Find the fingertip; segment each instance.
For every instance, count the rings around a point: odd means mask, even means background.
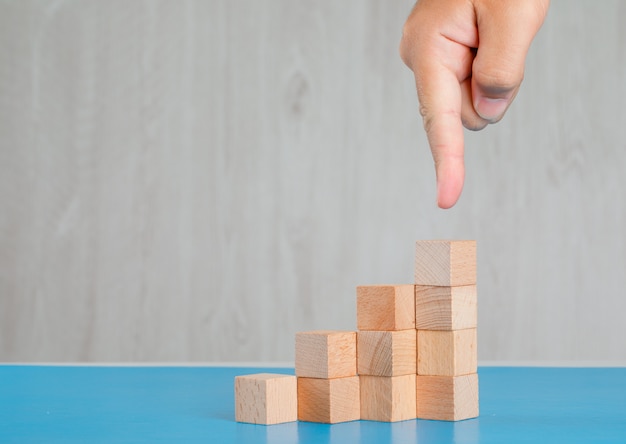
[[[438,201],[437,204],[440,209],[449,209],[453,207],[456,203],[458,199],[459,198],[454,198],[453,196],[442,194],[444,193],[439,193],[438,197]]]
[[[461,193],[461,189],[455,189],[451,187],[446,184],[439,184],[438,187],[437,204],[439,208],[444,209],[449,209],[453,207],[457,202],[459,198]]]
[[[464,167],[462,163],[454,165],[442,165],[437,170],[437,205],[442,209],[450,209],[456,204],[462,192],[464,180]]]

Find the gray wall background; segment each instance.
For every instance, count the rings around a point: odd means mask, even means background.
[[[0,361],[284,361],[293,359],[294,332],[322,328],[355,329],[355,285],[411,282],[415,239],[470,238],[479,242],[479,357],[483,360],[626,360],[626,209],[624,193],[626,186],[626,2],[553,0],[548,19],[529,53],[525,84],[504,121],[479,133],[467,134],[467,184],[459,205],[448,212],[436,209],[433,164],[421,126],[411,72],[402,65],[397,50],[401,28],[413,2],[373,0],[297,2],[291,0],[191,1],[4,1],[0,3]]]

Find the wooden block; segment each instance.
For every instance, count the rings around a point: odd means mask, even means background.
[[[297,421],[297,384],[296,377],[291,375],[262,373],[250,375],[236,376],[235,384],[236,421],[249,423],[269,425]]]
[[[337,423],[356,420],[360,420],[360,407],[359,376],[329,379],[307,378],[298,377],[298,419],[302,421],[326,423]]]
[[[435,330],[459,330],[477,327],[477,290],[475,285],[451,287],[447,286],[424,286],[416,285],[415,289],[416,325],[416,329]]]
[[[477,373],[455,377],[445,376],[417,376],[416,384],[417,418],[424,419],[455,421],[472,418],[479,416],[479,398],[478,377]]]
[[[296,334],[295,367],[297,377],[324,378],[334,378],[356,376],[356,332],[340,331],[325,331],[300,332]]]
[[[415,284],[420,285],[445,286],[460,286],[476,284],[476,241],[471,241],[431,240],[433,241],[416,241],[415,270]]]
[[[414,308],[415,300],[414,293],[415,285],[381,285],[377,286],[357,286],[357,330],[370,330],[381,331],[402,330],[415,328]]]
[[[372,376],[360,375],[361,409],[361,419],[378,421],[391,422],[407,420],[416,418],[416,374],[389,377]]]
[[[395,331],[357,331],[357,374],[362,375],[389,376],[396,376],[416,373],[417,346],[417,337],[415,329]]]
[[[422,375],[455,376],[477,373],[477,329],[465,329],[452,331],[441,331],[417,330],[418,351],[417,374]]]

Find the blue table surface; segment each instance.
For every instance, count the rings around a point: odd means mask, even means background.
[[[293,374],[293,369],[198,367],[13,366],[0,364],[0,443],[64,442],[281,443],[309,442],[322,443],[541,443],[545,442],[588,443],[626,443],[626,368],[559,368],[483,367],[479,369],[481,414],[479,418],[455,423],[421,420],[387,423],[360,421],[331,425],[299,422],[269,426],[235,423],[233,383],[236,375],[266,372]]]

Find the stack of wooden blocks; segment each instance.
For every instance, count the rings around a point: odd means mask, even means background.
[[[235,380],[236,416],[237,421],[261,424],[273,424],[298,420],[327,423],[336,423],[361,419],[392,422],[417,418],[454,421],[478,417],[476,249],[475,241],[418,241],[416,245],[415,266],[415,285],[357,286],[357,332],[335,331],[313,331],[296,333],[295,376],[265,374],[238,376]]]

